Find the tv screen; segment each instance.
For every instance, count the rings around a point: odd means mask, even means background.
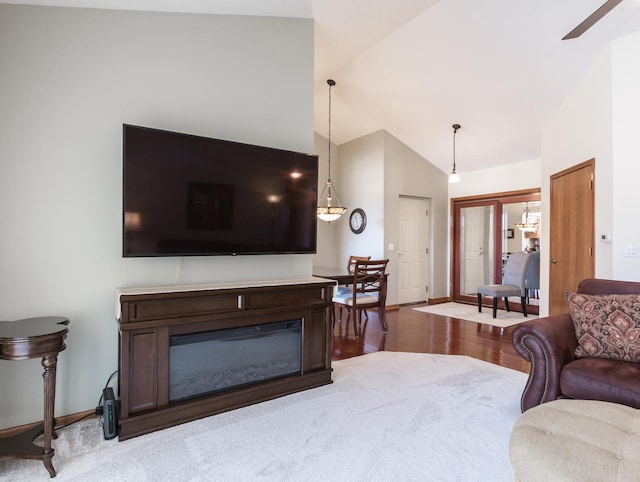
[[[123,257],[130,257],[316,253],[316,212],[318,172],[318,156],[125,124],[123,128]]]

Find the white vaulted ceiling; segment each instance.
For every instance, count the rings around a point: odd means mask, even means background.
[[[313,18],[315,22],[315,131],[327,136],[328,77],[337,82],[332,91],[332,140],[340,144],[381,129],[386,130],[446,173],[451,169],[453,122],[463,125],[456,137],[456,161],[459,172],[537,159],[540,155],[542,127],[613,39],[640,30],[640,0],[625,0],[578,39],[562,41],[562,37],[600,6],[605,0],[59,0],[12,1],[7,3],[243,15],[256,15]]]

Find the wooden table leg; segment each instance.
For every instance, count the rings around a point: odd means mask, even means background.
[[[52,447],[52,438],[54,438],[54,416],[56,377],[57,354],[52,355],[43,356],[42,363],[44,370],[43,376],[44,392],[44,439],[43,462],[51,477],[55,477],[56,473],[52,463],[52,458],[54,454],[54,450]]]
[[[42,460],[51,478],[56,477],[56,472],[53,466],[52,461],[55,451],[52,447],[52,438],[57,438],[54,428],[55,421],[54,413],[57,355],[48,355],[42,358],[42,365],[44,369],[43,377],[44,393],[44,422],[22,433],[0,439],[0,461],[20,458]],[[43,434],[43,446],[37,445],[33,441]]]
[[[48,355],[43,357],[42,362],[44,369],[43,377],[44,393],[44,422],[22,433],[9,437],[0,440],[0,460],[10,460],[14,458],[41,459],[51,478],[56,477],[56,472],[51,461],[55,452],[52,446],[52,438],[56,438],[54,427],[55,421],[54,416],[55,394],[56,375],[57,355]],[[43,446],[37,445],[33,441],[43,434]]]

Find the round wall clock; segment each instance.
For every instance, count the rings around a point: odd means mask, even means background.
[[[349,220],[349,224],[351,229],[353,233],[358,234],[362,233],[366,226],[366,215],[363,209],[357,208],[351,212]]]

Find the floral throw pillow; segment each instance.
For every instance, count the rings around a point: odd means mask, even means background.
[[[575,351],[575,357],[597,357],[629,361],[640,362],[640,294],[608,295],[591,295],[576,293],[567,293],[567,299],[578,342],[578,346]]]

